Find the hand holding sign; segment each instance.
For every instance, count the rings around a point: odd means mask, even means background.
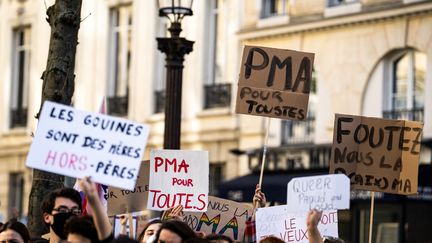
[[[312,209],[322,210],[345,209],[349,208],[350,196],[350,182],[347,176],[343,175],[326,175],[322,176],[313,176],[294,178],[288,183],[287,198],[288,210],[291,212],[298,212],[302,211],[306,212]]]
[[[180,222],[183,218],[184,213],[183,212],[183,206],[181,205],[177,205],[173,207],[168,209],[169,210],[164,211],[162,216],[161,219],[164,220],[171,219],[180,220]]]
[[[258,183],[256,186],[255,193],[253,199],[253,203],[254,207],[265,207],[267,202],[266,199],[265,194],[261,191],[261,187]]]

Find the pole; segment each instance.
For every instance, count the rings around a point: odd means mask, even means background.
[[[370,214],[369,231],[369,238],[368,243],[372,243],[372,239],[373,223],[374,206],[374,193],[372,190],[371,195],[371,205]]]
[[[193,50],[193,42],[179,37],[181,30],[180,23],[172,23],[171,28],[170,26],[171,37],[167,38],[157,38],[158,46],[158,50],[166,54],[166,68],[167,72],[165,102],[165,117],[164,140],[164,149],[180,149],[181,123],[182,86],[184,56]]]
[[[260,172],[259,183],[258,182],[260,189],[261,187],[263,178],[263,174],[265,166],[266,157],[267,149],[268,137],[270,124],[271,118],[269,117],[267,117],[267,124],[265,136],[263,148],[263,154],[261,162],[261,168]],[[254,206],[255,209],[258,208],[258,204],[257,202]]]

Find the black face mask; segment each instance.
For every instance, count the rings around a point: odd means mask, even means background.
[[[51,224],[51,228],[53,229],[54,233],[62,239],[66,239],[67,237],[67,236],[64,231],[64,226],[67,220],[72,217],[77,215],[71,213],[58,213],[54,215],[53,214],[54,220],[53,224]]]

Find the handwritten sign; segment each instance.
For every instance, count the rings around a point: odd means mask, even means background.
[[[142,162],[136,184],[134,190],[126,190],[113,187],[109,187],[108,192],[106,196],[107,200],[107,212],[109,216],[114,215],[129,213],[144,211],[147,207],[148,194],[149,186],[149,160]]]
[[[256,215],[256,232],[257,242],[266,237],[271,236],[277,237],[287,242],[309,243],[307,229],[307,216],[308,212],[289,213],[287,209],[287,205],[278,206],[263,208],[258,208]],[[337,210],[332,210],[330,211],[323,211],[321,219],[318,225],[318,229],[322,236],[329,236],[338,237],[338,225]]]
[[[208,198],[209,176],[209,170],[208,151],[165,150],[152,150],[150,157],[150,175],[148,209],[159,210],[164,210],[177,205],[182,205],[185,211],[203,212],[207,210]]]
[[[291,212],[309,212],[310,209],[316,209],[320,211],[336,209],[348,209],[350,201],[350,181],[348,177],[342,174],[335,175],[313,176],[294,178],[288,183],[287,190],[287,200],[288,210]]]
[[[245,46],[243,54],[238,87],[236,107],[236,113],[246,114],[295,120],[303,120],[306,118],[312,75],[312,70],[314,59],[314,53],[309,53],[289,50],[252,46]]]
[[[408,195],[417,193],[417,188],[418,167],[420,152],[420,147],[423,128],[423,124],[419,122],[396,120],[390,120],[358,116],[336,114],[335,121],[333,141],[330,164],[330,173],[340,173],[345,174],[350,178],[353,189],[358,189]]]
[[[212,234],[219,234],[228,236],[237,242],[243,242],[244,234],[247,219],[253,214],[253,208],[244,204],[220,198],[209,196],[208,201],[208,207],[206,212],[201,212],[185,213],[182,220],[190,226],[195,232],[203,232],[207,235]]]
[[[71,107],[46,101],[43,106],[39,121],[38,127],[27,158],[26,165],[33,168],[77,178],[82,178],[90,175],[94,181],[107,185],[133,190],[138,173],[149,131],[149,126],[130,121],[101,114],[77,110]]]

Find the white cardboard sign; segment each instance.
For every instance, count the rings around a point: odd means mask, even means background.
[[[149,192],[147,209],[162,211],[179,204],[184,207],[183,211],[198,212],[206,212],[208,203],[209,171],[208,151],[169,150],[152,150],[150,157],[150,171]]]
[[[139,170],[142,157],[149,133],[149,126],[127,120],[96,113],[77,110],[72,107],[45,101],[39,120],[39,124],[28,155],[26,163],[28,167],[77,178],[82,178],[90,175],[95,182],[130,190],[134,189]]]
[[[256,214],[256,236],[257,242],[266,237],[270,236],[274,236],[279,238],[286,242],[290,242],[309,243],[307,231],[307,218],[308,212],[302,212],[292,213],[288,212],[287,205],[278,206],[263,208],[258,208]],[[329,236],[338,237],[338,225],[337,210],[332,210],[330,211],[323,211],[323,212],[318,228],[322,236]]]
[[[326,210],[343,209],[348,209],[350,202],[350,180],[345,174],[336,174],[334,175],[312,176],[294,178],[288,183],[287,190],[287,200],[288,210],[291,212],[307,212],[311,209],[316,209],[320,211]]]

